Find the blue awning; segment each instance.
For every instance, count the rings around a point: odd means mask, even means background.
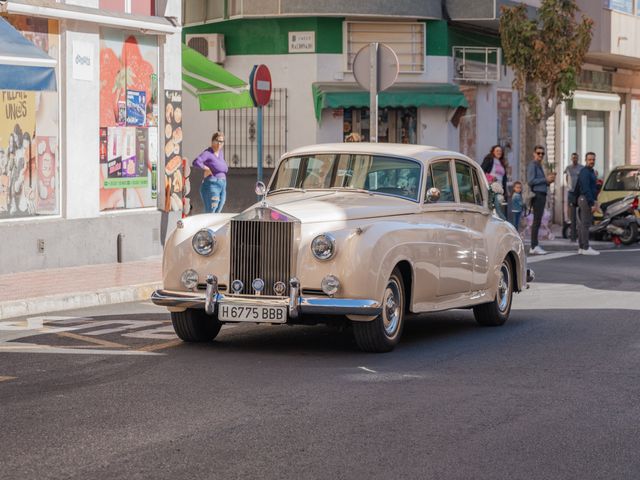
[[[10,24],[4,19],[0,17],[0,90],[55,91],[56,87],[55,69],[56,61],[50,57],[43,51],[28,40]]]

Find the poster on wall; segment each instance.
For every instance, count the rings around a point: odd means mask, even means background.
[[[145,102],[146,95],[144,91],[127,90],[126,111],[126,124],[129,126],[144,126],[146,121]]]
[[[183,207],[183,197],[185,178],[184,176],[182,156],[182,92],[173,90],[165,90],[165,116],[164,139],[165,169],[165,200],[164,211],[180,211]]]
[[[101,30],[100,53],[100,127],[107,128],[107,163],[101,166],[100,210],[124,208],[156,207],[157,185],[154,195],[154,165],[157,170],[158,146],[157,116],[158,108],[157,78],[158,60],[158,39],[154,36],[106,28]]]
[[[143,139],[136,127],[110,127],[108,131],[107,154],[106,175],[103,181],[103,188],[108,189],[133,188],[145,187],[150,183],[147,175],[143,157],[138,156],[142,153],[146,151],[146,146],[140,147],[137,142],[142,141],[146,143],[146,131],[143,130],[145,134]]]
[[[56,165],[57,137],[49,137],[37,136],[35,140],[36,151],[37,179],[36,209],[37,213],[54,213],[57,211],[56,176]]]
[[[137,102],[136,107],[140,107],[141,112],[136,112],[136,122],[139,122],[138,114],[151,118],[151,122],[132,123],[129,125],[153,125],[157,124],[153,117],[157,107],[157,89],[158,47],[157,38],[119,30],[103,29],[100,47],[100,127],[109,127],[122,125],[123,109],[125,120],[128,116],[130,103],[128,92],[138,92],[132,95]]]
[[[32,145],[35,134],[36,120],[35,92],[17,91],[5,91],[0,91],[0,216],[25,216],[35,214],[35,184],[36,180],[35,161],[35,151]]]

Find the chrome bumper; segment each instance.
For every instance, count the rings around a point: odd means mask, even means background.
[[[323,315],[351,315],[376,316],[380,314],[382,310],[380,303],[374,300],[366,299],[324,298],[310,298],[301,296],[299,282],[295,278],[290,281],[290,298],[280,298],[253,296],[249,297],[241,297],[225,295],[218,291],[217,280],[215,276],[210,275],[207,279],[207,286],[204,294],[196,292],[191,293],[171,291],[162,289],[154,291],[151,297],[152,302],[157,305],[167,307],[205,309],[208,315],[213,315],[219,303],[243,305],[254,304],[281,306],[285,304],[288,308],[288,318],[295,319],[304,314]]]

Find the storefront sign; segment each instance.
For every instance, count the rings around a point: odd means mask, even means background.
[[[89,43],[77,41],[73,41],[72,46],[72,75],[75,80],[94,81],[94,52],[93,45]]]
[[[289,43],[288,53],[315,53],[315,31],[302,31],[300,32],[289,32],[288,36],[289,40],[288,45]]]

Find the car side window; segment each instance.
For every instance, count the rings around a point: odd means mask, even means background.
[[[440,192],[440,197],[439,202],[454,202],[455,198],[453,190],[453,184],[451,176],[450,165],[449,159],[444,161],[437,161],[431,164],[428,175],[426,192],[428,192],[429,188],[436,187]]]
[[[476,169],[472,169],[473,177],[473,183],[474,199],[476,204],[482,206],[484,205],[484,202],[482,190],[477,171]]]
[[[472,167],[464,162],[456,160],[455,163],[455,168],[460,202],[465,203],[469,203],[476,204],[476,198],[474,190],[473,173]]]

